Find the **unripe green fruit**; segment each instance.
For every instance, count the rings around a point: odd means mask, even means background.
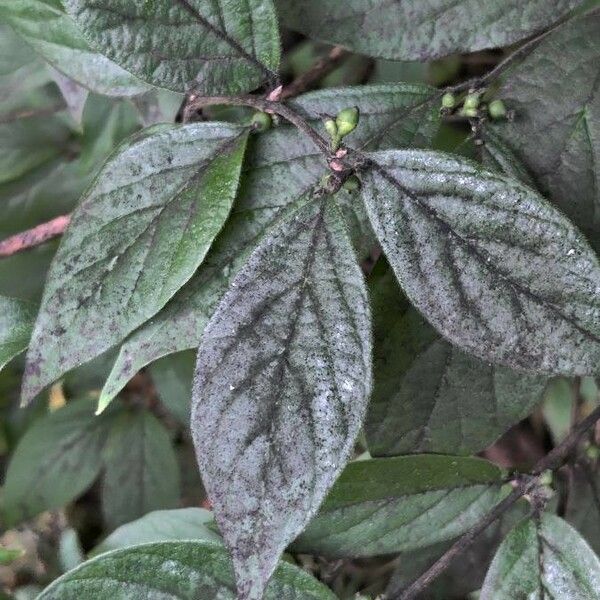
[[[253,128],[257,131],[264,131],[268,129],[272,126],[272,118],[269,114],[262,112],[258,112],[253,115],[251,122]]]
[[[443,95],[442,100],[442,107],[448,109],[453,109],[456,105],[456,96],[452,93],[448,92]]]
[[[359,109],[355,106],[350,108],[346,108],[339,112],[336,118],[337,131],[339,136],[343,137],[349,134],[357,127],[359,120]]]
[[[359,190],[361,186],[361,183],[357,176],[352,175],[344,182],[343,187],[347,192],[353,192]]]
[[[494,119],[501,119],[507,117],[507,111],[505,106],[502,100],[494,100],[489,104],[488,111],[490,116]]]
[[[474,118],[478,116],[478,110],[475,108],[464,108],[460,111],[459,115],[465,117]]]
[[[479,107],[480,99],[480,94],[476,93],[467,95],[464,101],[464,109],[468,110],[472,109],[476,109]]]
[[[594,445],[590,445],[586,450],[586,455],[592,460],[597,460],[600,456],[600,448]]]
[[[327,132],[332,138],[334,138],[338,136],[338,128],[335,121],[333,119],[329,118],[325,120],[324,125]]]

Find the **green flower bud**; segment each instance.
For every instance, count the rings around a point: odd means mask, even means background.
[[[456,105],[456,96],[452,93],[448,92],[443,95],[442,100],[442,107],[448,109],[453,109]]]
[[[552,485],[553,479],[553,474],[551,470],[546,470],[540,475],[539,482],[541,485],[545,485],[548,486]]]
[[[492,119],[501,119],[507,117],[507,111],[505,106],[502,100],[494,100],[489,104],[488,111]]]
[[[361,182],[356,175],[352,175],[344,182],[343,187],[347,192],[353,192],[359,190],[361,186]]]
[[[479,114],[477,109],[475,108],[463,108],[459,113],[459,115],[464,117],[473,118],[477,117]]]
[[[327,132],[332,138],[336,138],[338,135],[338,128],[335,121],[333,119],[329,118],[325,120],[324,125]]]
[[[272,125],[272,118],[269,114],[262,112],[258,112],[253,115],[251,120],[251,124],[256,131],[264,131],[269,129]]]
[[[597,460],[600,456],[600,448],[594,445],[590,445],[586,450],[586,454],[589,459],[593,460]]]
[[[479,107],[480,99],[480,93],[473,93],[466,96],[464,103],[464,109],[468,110],[472,109],[476,109]]]
[[[336,118],[336,123],[339,136],[344,137],[352,132],[357,127],[359,120],[359,109],[355,106],[350,108],[346,108],[339,112]]]

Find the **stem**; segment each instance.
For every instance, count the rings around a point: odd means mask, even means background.
[[[0,257],[7,257],[19,252],[41,244],[53,238],[62,234],[66,229],[71,219],[71,215],[62,215],[49,221],[0,241]]]
[[[447,569],[454,559],[465,551],[477,537],[483,531],[521,498],[535,487],[540,474],[548,470],[555,470],[561,466],[585,434],[600,418],[600,405],[576,426],[572,430],[561,443],[538,462],[528,476],[519,476],[515,482],[515,489],[447,550],[433,565],[398,596],[391,596],[388,600],[413,600],[423,591],[443,572]]]

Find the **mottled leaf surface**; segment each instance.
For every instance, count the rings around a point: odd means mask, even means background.
[[[102,488],[102,509],[105,523],[110,530],[155,510],[173,508],[179,504],[180,496],[180,486],[179,467],[169,434],[162,424],[149,411],[125,411],[115,419],[108,436],[103,454],[104,464]]]
[[[530,371],[582,375],[597,373],[600,359],[600,266],[596,256],[580,232],[557,210],[536,193],[514,180],[494,174],[467,160],[439,153],[420,151],[390,151],[370,155],[375,164],[364,177],[363,194],[372,223],[394,272],[410,300],[446,338],[484,360]]]
[[[234,280],[207,327],[200,346],[193,394],[192,431],[204,483],[213,503],[216,519],[233,559],[241,599],[258,600],[284,549],[301,531],[316,511],[350,456],[362,422],[371,385],[371,354],[370,319],[366,288],[334,199],[325,196],[311,200],[267,236]]]
[[[0,295],[0,370],[14,357],[18,355],[27,348],[36,314],[34,306],[27,302],[17,299]]]
[[[185,541],[181,542],[160,542],[122,549],[98,556],[59,578],[41,593],[37,600],[79,600],[86,598],[97,600],[114,600],[118,598],[153,600],[236,600],[230,557],[221,545],[208,542]],[[309,574],[288,563],[282,563],[277,569],[264,596],[265,600],[336,600],[335,595]]]
[[[65,6],[91,44],[122,67],[150,84],[183,93],[193,88],[201,94],[249,92],[268,80],[273,80],[279,64],[280,52],[277,18],[271,0],[213,0],[155,0],[151,2],[139,0],[64,0]]]
[[[120,548],[152,542],[183,540],[194,540],[220,542],[221,538],[208,524],[214,524],[212,512],[201,508],[192,507],[180,509],[153,511],[136,520],[121,526],[113,532],[92,551],[93,556],[99,554]]]
[[[3,515],[8,523],[15,523],[34,516],[43,511],[62,507],[85,491],[97,477],[102,467],[102,452],[112,417],[109,413],[98,418],[94,416],[94,401],[86,399],[71,402],[65,407],[37,421],[21,439],[10,460],[2,495],[2,505]]]
[[[381,263],[373,273],[370,282],[374,327],[374,387],[365,426],[369,451],[374,456],[389,456],[414,453],[473,454],[487,447],[514,424],[527,416],[542,397],[547,381],[544,376],[528,375],[480,361],[447,343],[408,302],[402,293],[391,270]]]
[[[600,587],[600,561],[580,535],[569,525],[557,516],[545,513],[539,518],[530,518],[517,525],[509,534],[499,548],[491,564],[481,591],[481,600],[513,600],[517,598],[547,598],[589,600],[597,600]]]
[[[597,463],[588,463],[582,462],[582,464],[572,466],[572,473],[569,483],[569,492],[565,515],[565,519],[581,534],[596,553],[600,553],[600,471]]]
[[[74,22],[65,12],[60,0],[0,0],[0,17],[11,25],[18,34],[25,40],[46,60],[58,70],[87,88],[98,93],[115,96],[132,96],[142,93],[149,88],[146,84],[101,54],[91,49]]]
[[[582,0],[529,0],[525,3],[521,0],[442,0],[404,0],[400,2],[391,0],[348,0],[344,2],[337,0],[277,0],[278,8],[286,25],[316,39],[340,44],[362,54],[398,60],[426,60],[459,52],[470,52],[487,48],[509,45],[549,25],[573,7],[579,5]]]
[[[600,34],[600,8],[592,12],[572,20],[546,36],[527,58],[508,72],[497,95],[503,99],[508,108],[515,111],[515,120],[495,123],[493,128],[513,150],[535,177],[542,190],[579,226],[590,235],[597,235],[600,230]]]
[[[498,467],[482,459],[448,456],[421,455],[406,457],[384,458],[354,462],[348,465],[334,486],[318,514],[292,546],[295,551],[332,557],[373,556],[421,548],[458,536],[471,527],[501,499],[502,473]]]
[[[156,126],[125,142],[106,163],[80,202],[51,267],[29,352],[23,388],[23,401],[29,400],[46,385],[68,370],[93,358],[123,339],[128,333],[158,312],[195,271],[227,218],[237,190],[247,134],[244,129],[224,124],[204,123],[184,126]]]
[[[531,188],[536,189],[536,185],[524,164],[517,157],[507,144],[493,128],[487,128],[483,134],[483,144],[481,148],[481,160],[482,164],[491,170],[515,178]]]
[[[206,259],[190,282],[151,322],[147,322],[125,342],[103,392],[104,402],[113,397],[140,368],[162,356],[197,346],[204,327],[229,284],[260,240],[285,213],[296,206],[305,193],[316,186],[329,169],[315,146],[294,128],[284,125],[251,138],[237,199],[229,219]],[[346,139],[354,147],[385,148],[412,145],[429,146],[439,126],[439,107],[429,104],[435,89],[422,85],[395,84],[318,91],[301,96],[295,100],[295,106],[323,133],[320,115],[336,113],[347,106],[361,105],[361,126]],[[343,192],[337,196],[347,219],[355,246],[360,255],[372,247],[372,235],[359,194]]]

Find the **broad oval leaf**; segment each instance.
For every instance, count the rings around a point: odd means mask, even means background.
[[[266,81],[277,79],[280,51],[277,18],[271,0],[248,0],[242,4],[237,0],[156,0],[149,2],[142,0],[64,0],[65,6],[91,44],[122,67],[153,85],[179,92],[186,92],[192,89],[202,94],[239,93],[250,91]]]
[[[11,25],[18,34],[26,41],[46,60],[58,70],[87,88],[100,94],[115,96],[133,96],[144,92],[150,88],[143,82],[101,54],[91,49],[73,21],[65,12],[60,0],[0,0],[0,17]]]
[[[224,540],[231,553],[241,599],[258,600],[285,547],[304,529],[349,458],[364,415],[371,385],[371,347],[369,309],[365,286],[334,198],[325,196],[311,200],[268,235],[233,281],[205,331],[199,351],[193,394],[192,429],[198,461]]]
[[[94,400],[87,399],[70,402],[66,406],[38,420],[21,439],[10,461],[2,491],[2,511],[7,524],[13,524],[32,517],[43,511],[62,507],[85,491],[99,475],[102,465],[102,452],[112,417],[109,413],[100,417],[94,417]]]
[[[399,60],[425,60],[459,52],[472,52],[481,49],[508,45],[526,37],[550,24],[582,1],[580,0],[530,0],[507,3],[501,0],[416,0],[391,1],[387,0],[278,0],[278,7],[286,25],[316,39],[340,44],[362,54]]]
[[[234,277],[263,236],[311,189],[317,185],[328,169],[321,155],[311,142],[294,128],[283,125],[251,138],[239,191],[231,216],[203,264],[187,286],[156,317],[139,328],[124,344],[102,393],[102,403],[112,399],[139,369],[162,356],[197,346],[206,323]],[[346,140],[355,147],[382,148],[412,145],[429,146],[439,126],[439,107],[431,102],[437,91],[429,86],[413,84],[395,84],[318,91],[298,97],[294,103],[316,128],[321,128],[321,114],[335,114],[346,106],[361,105],[361,124]],[[372,234],[358,194],[343,193],[347,199],[343,206],[355,244],[361,253],[372,246]]]
[[[440,153],[420,151],[392,151],[371,154],[373,165],[364,176],[363,194],[372,224],[393,269],[410,300],[445,337],[484,360],[524,370],[561,374],[582,375],[598,373],[600,362],[600,266],[594,253],[578,230],[558,211],[532,190],[513,180],[492,173],[469,161]]]
[[[164,427],[152,414],[145,410],[125,411],[115,418],[108,435],[103,453],[102,509],[105,523],[110,530],[155,510],[173,508],[179,505],[180,497],[180,485],[179,466],[168,431]]]
[[[33,305],[27,302],[21,300],[0,295],[0,370],[13,358],[26,349],[30,338],[36,313]]]
[[[600,587],[600,561],[587,544],[575,530],[563,520],[554,515],[544,513],[538,518],[530,518],[517,525],[508,535],[499,548],[491,564],[481,591],[481,600],[513,600],[517,598],[546,598],[544,597],[584,600],[597,600]]]
[[[174,600],[235,600],[236,596],[230,559],[226,551],[220,544],[192,541],[151,543],[118,550],[101,555],[84,563],[56,580],[38,596],[38,600],[79,600],[83,599],[108,600],[123,598],[130,600],[156,600],[168,598]],[[282,563],[277,569],[266,591],[265,600],[336,600],[335,595],[309,574],[290,564]]]
[[[195,271],[227,218],[237,190],[248,130],[236,126],[216,123],[202,123],[185,126],[155,126],[126,141],[108,160],[77,207],[51,267],[28,355],[22,401],[28,401],[45,386],[71,368],[90,360],[123,339],[128,333],[158,312]]]
[[[417,549],[456,537],[470,528],[502,498],[502,470],[483,459],[448,456],[419,455],[417,456],[375,459],[354,462],[348,465],[334,486],[318,514],[292,546],[294,551],[333,557],[348,557],[371,556]]]
[[[600,231],[600,85],[600,8],[570,21],[546,36],[526,58],[507,73],[497,94],[515,114],[515,120],[494,123],[493,128],[514,151],[535,177],[542,190],[587,233],[597,236]]]
[[[370,453],[374,456],[388,456],[417,453],[472,454],[484,449],[513,425],[528,415],[542,398],[547,381],[546,377],[519,373],[507,368],[484,363],[447,343],[405,299],[390,269],[378,265],[371,277],[370,286],[374,326],[374,387],[365,426],[365,432]]]

